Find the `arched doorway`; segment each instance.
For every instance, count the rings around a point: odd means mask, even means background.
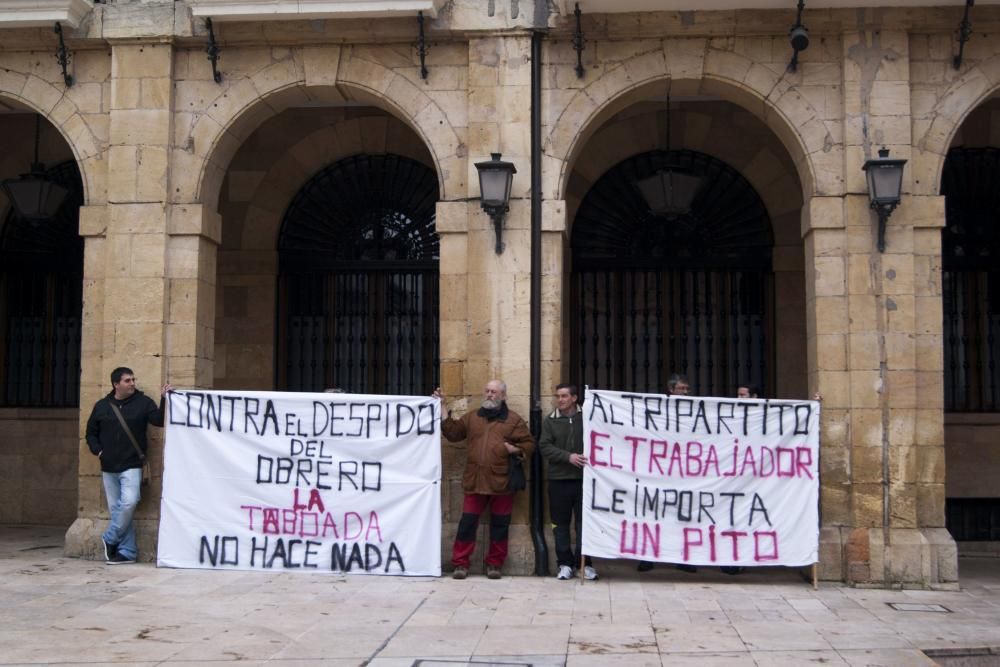
[[[79,406],[81,323],[83,268],[83,240],[78,234],[80,205],[84,202],[81,176],[75,161],[66,161],[45,171],[46,179],[65,187],[69,193],[54,217],[43,221],[22,219],[13,210],[9,211],[0,233],[0,372],[3,390],[0,394],[0,407],[75,407]]]
[[[424,394],[438,384],[438,237],[434,228],[438,183],[434,171],[418,161],[395,154],[359,154],[336,161],[311,178],[296,195],[284,215],[279,240],[279,291],[277,376],[280,389],[318,392],[331,386],[355,393]]]
[[[0,114],[3,143],[0,180],[18,179],[39,161],[44,178],[67,189],[66,197],[54,215],[41,219],[22,218],[0,193],[0,456],[4,463],[0,470],[0,524],[69,526],[76,517],[79,500],[80,401],[83,270],[84,259],[83,240],[79,235],[80,208],[84,201],[83,177],[71,149],[56,127],[45,117],[15,104],[11,112]]]
[[[733,393],[739,383],[754,383],[766,392],[773,387],[773,315],[774,287],[771,262],[773,235],[767,210],[754,188],[740,173],[722,161],[701,152],[653,150],[628,158],[605,172],[589,190],[578,208],[572,235],[571,369],[584,385],[639,391],[664,392],[671,372],[685,373],[699,394],[722,395]],[[681,209],[655,206],[643,193],[644,186],[665,174],[692,176],[693,199]]]
[[[964,551],[976,552],[975,544],[994,544],[1000,540],[1000,449],[997,438],[1000,428],[1000,242],[1000,147],[974,144],[975,121],[965,133],[970,145],[954,146],[947,155],[943,169],[941,192],[946,198],[946,226],[942,233],[942,280],[944,363],[944,391],[947,457],[946,504],[947,527]],[[988,104],[978,116],[1000,113],[1000,103]]]

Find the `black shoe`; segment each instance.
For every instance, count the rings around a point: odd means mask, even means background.
[[[719,568],[721,572],[728,575],[737,575],[743,572],[744,568],[737,566],[723,566]]]
[[[112,565],[131,564],[137,563],[136,562],[135,558],[131,558],[124,555],[120,553],[116,553],[115,555],[106,561],[106,564]]]
[[[682,572],[691,573],[696,573],[698,570],[697,566],[686,564],[676,564],[676,568]]]
[[[651,571],[654,567],[654,563],[647,561],[640,561],[636,568],[638,572],[646,572]]]
[[[102,538],[101,540],[105,559],[105,563],[109,561],[117,554],[117,545],[112,544],[107,542]]]

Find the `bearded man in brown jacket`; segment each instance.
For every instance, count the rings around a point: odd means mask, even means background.
[[[467,578],[471,557],[474,551],[479,517],[485,509],[490,508],[490,539],[486,562],[488,579],[499,579],[508,549],[508,533],[513,505],[514,493],[507,489],[510,455],[515,455],[522,461],[531,456],[534,444],[529,428],[523,419],[506,406],[506,384],[498,380],[491,380],[484,389],[483,400],[479,411],[467,413],[458,419],[452,419],[450,409],[447,418],[442,421],[442,434],[451,442],[467,440],[467,457],[463,480],[463,513],[459,522],[452,555],[453,579]],[[432,394],[444,403],[445,397],[438,387]]]

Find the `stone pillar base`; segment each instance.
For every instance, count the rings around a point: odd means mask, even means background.
[[[83,517],[78,517],[67,531],[65,536],[64,551],[64,556],[104,561],[103,547],[101,543],[101,536],[107,527],[108,520]],[[135,525],[137,533],[138,555],[137,560],[141,562],[153,562],[156,558],[158,534],[158,521],[149,519],[135,519]]]
[[[891,529],[887,544],[882,529],[870,528],[829,527],[821,529],[819,579],[841,581],[859,587],[927,588],[939,590],[958,590],[957,546],[945,528]]]

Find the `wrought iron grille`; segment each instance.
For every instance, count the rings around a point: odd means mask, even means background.
[[[708,155],[687,151],[656,151],[631,158],[613,167],[594,184],[581,203],[573,229],[571,364],[583,384],[635,391],[664,392],[669,375],[677,371],[688,375],[693,391],[706,395],[730,395],[742,383],[752,383],[766,392],[771,385],[773,286],[771,267],[772,232],[767,212],[752,186],[736,170]],[[635,183],[665,168],[699,176],[701,184],[688,212],[668,216],[653,214]]]
[[[48,177],[69,189],[69,195],[55,218],[42,223],[23,220],[10,211],[0,232],[0,360],[0,405],[11,407],[71,407],[79,405],[80,359],[83,264],[83,239],[78,235],[79,209],[83,202],[82,180],[75,161],[68,161],[47,171]]]
[[[426,394],[438,384],[438,256],[439,241],[433,226],[438,187],[434,172],[421,163],[396,155],[358,155],[334,163],[312,178],[295,197],[283,221],[279,245],[281,269],[279,384],[289,390],[318,391],[332,386],[356,393]]]
[[[946,525],[953,538],[957,541],[1000,541],[1000,498],[946,498]]]
[[[1000,148],[957,148],[951,150],[946,158],[942,179],[942,193],[946,198],[946,226],[942,233],[942,286],[943,292],[945,380],[945,409],[958,412],[994,412],[1000,409],[1000,372],[997,362],[1000,357],[1000,341],[996,338],[1000,327],[1000,268],[996,266],[1000,253]]]

